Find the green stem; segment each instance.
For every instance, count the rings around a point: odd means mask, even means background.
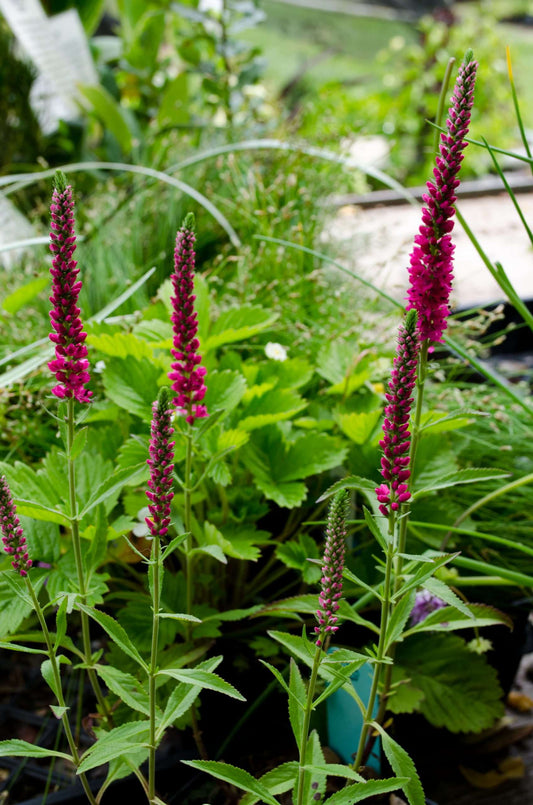
[[[156,683],[159,634],[160,587],[161,551],[160,540],[158,536],[154,537],[151,561],[151,567],[153,572],[152,587],[152,635],[149,674],[149,763],[148,790],[148,799],[151,804],[155,799],[155,766],[156,744]]]
[[[322,648],[316,645],[314,660],[310,679],[307,692],[306,706],[304,716],[299,753],[299,765],[297,785],[297,795],[295,798],[297,805],[303,805],[305,769],[308,739],[311,715],[313,707],[313,702],[317,679],[322,653]],[[322,632],[320,638],[322,641],[324,636]]]
[[[60,672],[54,648],[44,615],[33,586],[29,578],[26,576],[26,586],[32,600],[33,606],[38,618],[45,641],[54,679],[55,692],[58,704],[61,708],[66,708],[66,704],[64,699]],[[71,728],[66,709],[62,714],[61,719],[74,764],[78,768],[80,764],[80,756],[78,750]],[[88,800],[92,805],[96,805],[96,800],[91,790],[85,774],[81,773],[79,776],[84,790]]]
[[[187,534],[185,546],[186,552],[186,565],[185,569],[186,581],[186,614],[191,615],[193,603],[192,574],[192,539],[191,524],[192,520],[191,489],[192,451],[192,432],[191,425],[188,424],[186,439],[186,454],[184,484],[184,527]],[[192,628],[191,624],[188,620],[186,623],[186,638],[188,642],[191,638]]]
[[[74,439],[74,401],[71,397],[67,402],[67,458],[70,514],[71,530],[79,593],[82,604],[87,605],[87,589],[82,554],[76,494],[75,468],[72,456],[72,450]],[[83,651],[89,679],[101,712],[105,717],[109,725],[112,723],[110,711],[104,697],[96,674],[93,667],[91,667],[92,659],[89,619],[85,611],[81,611],[81,619]]]
[[[386,563],[382,605],[381,606],[381,618],[379,639],[371,688],[365,714],[364,721],[355,758],[352,768],[357,772],[362,763],[367,745],[368,734],[373,717],[373,713],[382,673],[383,666],[386,653],[386,641],[388,624],[391,612],[393,569],[394,562],[395,544],[394,536],[396,515],[391,511],[389,522],[389,540],[386,558]]]

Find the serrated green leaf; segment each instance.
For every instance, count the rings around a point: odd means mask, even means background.
[[[131,708],[146,715],[150,714],[148,693],[141,686],[137,679],[132,675],[109,665],[97,665],[96,670],[98,674],[103,680],[105,684],[117,697],[123,701]]]
[[[377,780],[372,780],[362,783],[358,783],[348,786],[333,794],[327,801],[329,805],[352,805],[365,799],[382,794],[397,790],[408,782],[406,777]]]
[[[289,690],[290,694],[288,700],[289,719],[299,752],[301,751],[302,743],[305,703],[303,708],[301,703],[306,701],[307,694],[306,687],[299,669],[293,658],[291,658],[290,664]]]
[[[438,609],[428,615],[424,620],[412,627],[405,633],[406,637],[417,632],[437,630],[442,631],[455,631],[460,629],[479,628],[496,625],[503,624],[513,628],[512,621],[506,614],[490,606],[481,604],[471,604],[466,606],[469,610],[468,614],[449,606]]]
[[[353,489],[361,492],[366,495],[371,494],[375,495],[376,484],[377,483],[369,479],[356,476],[348,476],[348,477],[337,482],[331,486],[317,499],[317,503],[325,500],[337,493],[338,491],[346,489]]]
[[[209,336],[202,344],[202,349],[205,354],[225,344],[248,339],[270,327],[280,315],[258,306],[243,305],[240,307],[231,309],[221,314],[212,327]]]
[[[393,611],[387,626],[385,641],[385,650],[402,638],[402,634],[412,611],[415,601],[416,592],[412,590],[405,595],[394,607]]]
[[[296,392],[290,389],[280,389],[274,388],[259,396],[254,397],[243,410],[242,417],[239,422],[239,428],[246,431],[257,429],[289,419],[309,405]]]
[[[0,641],[0,649],[2,649],[24,653],[40,655],[47,655],[47,651],[43,649],[37,649],[23,645],[13,643],[6,641]]]
[[[124,724],[100,735],[97,741],[85,753],[77,770],[77,774],[88,771],[121,756],[143,748],[148,744],[149,736],[149,726],[147,721]]]
[[[158,394],[158,382],[162,371],[154,361],[147,358],[139,359],[129,355],[125,359],[111,358],[106,362],[106,366],[102,376],[107,397],[119,406],[147,422],[151,421],[151,407]]]
[[[467,618],[473,618],[475,617],[469,608],[468,605],[441,580],[435,577],[431,577],[424,582],[423,587],[434,595],[441,599],[447,604],[462,612]]]
[[[268,789],[269,793],[274,796],[285,793],[293,787],[299,768],[298,763],[294,761],[289,761],[269,771],[259,778],[259,783],[263,786]],[[240,800],[240,805],[254,805],[260,801],[257,795],[247,794]]]
[[[370,439],[382,415],[382,409],[367,412],[337,413],[335,419],[341,429],[350,440],[358,445],[363,445]]]
[[[411,636],[397,646],[395,661],[404,679],[409,680],[408,684],[421,691],[423,695],[419,709],[431,724],[438,727],[444,727],[452,732],[478,732],[491,726],[503,713],[502,693],[498,683],[496,671],[488,664],[485,657],[471,652],[462,639],[455,635],[430,633]]]
[[[382,738],[382,743],[385,754],[394,772],[399,777],[410,778],[400,786],[407,797],[409,805],[426,805],[426,800],[419,777],[414,764],[407,752],[395,741],[390,737],[382,727],[374,722],[374,726],[379,732]]]
[[[109,615],[94,608],[78,603],[77,608],[83,611],[98,623],[104,630],[117,646],[129,656],[146,671],[147,666],[134,644],[122,626],[113,618]]]
[[[17,514],[23,515],[38,520],[66,526],[70,526],[70,521],[67,515],[58,510],[37,502],[19,498],[13,498],[17,508]]]
[[[308,771],[316,766],[322,766],[325,762],[324,756],[316,730],[313,730],[308,739],[304,759],[304,766],[305,770],[302,783],[303,802],[313,802],[313,797],[317,794],[323,797],[326,787],[326,776],[323,774],[318,774],[318,779],[316,779],[315,773]]]
[[[209,379],[205,401],[208,411],[217,411],[222,409],[224,412],[224,416],[237,406],[246,392],[246,380],[242,374],[236,371],[229,370],[217,371],[209,372]]]
[[[72,762],[71,756],[65,753],[38,746],[20,739],[13,739],[11,740],[0,741],[0,757],[40,757],[44,758],[57,757]]]
[[[180,761],[184,764],[205,772],[217,778],[236,786],[242,790],[253,794],[258,797],[260,801],[272,805],[279,805],[278,801],[270,794],[267,788],[254,778],[248,772],[228,764],[214,761],[191,760],[193,761]]]
[[[190,708],[202,690],[201,686],[179,683],[173,690],[168,699],[162,719],[158,726],[158,737],[161,737],[165,729],[186,713]],[[205,661],[196,666],[196,669],[208,672],[213,672],[218,666],[222,660],[222,657],[216,657]]]
[[[440,489],[448,488],[457,485],[475,483],[491,480],[496,480],[509,477],[509,473],[503,470],[484,468],[469,468],[445,474],[440,478],[434,481],[429,485],[415,490],[413,494],[413,501]]]
[[[183,669],[162,669],[158,672],[157,676],[168,676],[184,683],[197,686],[219,692],[244,702],[245,698],[229,683],[224,680],[216,674],[198,668],[190,669]]]

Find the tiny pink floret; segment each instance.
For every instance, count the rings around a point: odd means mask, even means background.
[[[54,188],[51,207],[51,239],[50,248],[54,255],[51,272],[53,282],[50,300],[53,306],[49,314],[53,331],[48,337],[55,345],[55,359],[48,363],[48,367],[55,376],[58,383],[51,391],[59,399],[75,398],[79,403],[89,403],[92,393],[84,387],[90,380],[87,348],[85,344],[86,334],[83,330],[78,303],[78,298],[82,283],[77,279],[79,272],[76,261],[71,258],[76,248],[75,240],[72,189],[68,185],[61,191]]]

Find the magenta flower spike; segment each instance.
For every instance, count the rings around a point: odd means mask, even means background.
[[[150,477],[146,494],[150,502],[148,507],[151,516],[146,518],[146,523],[150,530],[152,537],[161,537],[167,534],[170,523],[171,502],[174,494],[172,487],[172,474],[174,466],[174,442],[170,441],[173,431],[171,424],[172,410],[170,406],[170,394],[167,388],[163,387],[152,407],[151,438],[149,445],[149,452],[150,458],[146,461],[150,468]]]
[[[453,255],[455,247],[452,243],[451,234],[454,224],[454,204],[456,200],[455,191],[460,182],[457,177],[463,157],[470,120],[477,66],[477,62],[473,60],[473,54],[469,50],[459,70],[446,123],[447,132],[440,135],[440,153],[436,158],[433,181],[427,181],[428,193],[423,196],[425,206],[422,211],[422,222],[415,240],[415,245],[410,257],[408,301],[407,310],[416,309],[418,316],[418,327],[421,341],[440,342],[447,325],[447,318],[450,312],[449,299],[453,277]]]
[[[176,393],[173,402],[179,413],[185,417],[187,422],[192,425],[196,420],[207,416],[207,407],[201,403],[207,393],[204,381],[206,370],[201,364],[201,356],[197,353],[199,348],[197,314],[194,309],[195,296],[193,292],[194,287],[195,254],[194,215],[188,214],[177,234],[174,255],[174,272],[171,277],[174,294],[171,298],[173,309],[172,317],[173,331],[173,347],[171,354],[175,360],[172,364],[172,370],[168,376],[172,383],[172,390]]]
[[[60,399],[73,398],[82,403],[88,403],[93,393],[84,388],[90,379],[88,369],[87,348],[84,342],[86,337],[80,317],[78,298],[82,283],[78,278],[79,270],[72,256],[76,248],[73,211],[74,205],[71,186],[67,185],[65,175],[58,170],[54,179],[54,188],[51,206],[51,221],[50,248],[54,255],[51,271],[53,281],[51,301],[53,307],[49,314],[54,332],[48,336],[55,345],[55,359],[48,363],[48,367],[55,375],[58,383],[51,392]]]
[[[388,387],[389,391],[385,395],[388,404],[385,408],[385,419],[383,425],[383,439],[378,443],[383,450],[381,462],[381,473],[386,482],[376,488],[376,494],[380,504],[379,508],[382,514],[388,517],[391,511],[397,511],[402,503],[407,502],[411,496],[406,481],[410,478],[409,461],[410,440],[409,421],[413,399],[411,395],[415,385],[419,346],[416,328],[417,322],[416,311],[410,310],[399,329],[397,351]]]
[[[6,479],[3,475],[0,479],[0,529],[3,535],[2,540],[5,552],[12,556],[12,567],[23,577],[27,576],[27,572],[32,565],[32,561],[29,557],[26,542],[19,519],[16,515],[16,507],[12,499],[11,491]]]
[[[328,516],[321,582],[321,590],[319,596],[319,608],[315,614],[319,625],[315,627],[315,633],[319,636],[315,643],[318,647],[322,646],[324,638],[335,633],[338,629],[336,612],[339,608],[339,600],[342,594],[342,582],[344,563],[346,532],[346,513],[348,498],[348,493],[344,490],[340,490],[333,499]]]

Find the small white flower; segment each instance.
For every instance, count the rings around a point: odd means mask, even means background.
[[[141,522],[132,529],[132,535],[138,538],[142,537],[146,537],[150,532],[150,530],[146,524]]]
[[[270,359],[283,362],[283,361],[287,360],[288,355],[287,350],[284,346],[278,343],[274,342],[268,342],[265,347],[265,355]]]
[[[105,361],[101,360],[100,360],[95,363],[93,370],[96,373],[102,373],[106,367],[106,365]]]
[[[199,0],[198,6],[198,10],[202,13],[207,13],[211,12],[220,17],[224,9],[224,4],[223,0]]]

